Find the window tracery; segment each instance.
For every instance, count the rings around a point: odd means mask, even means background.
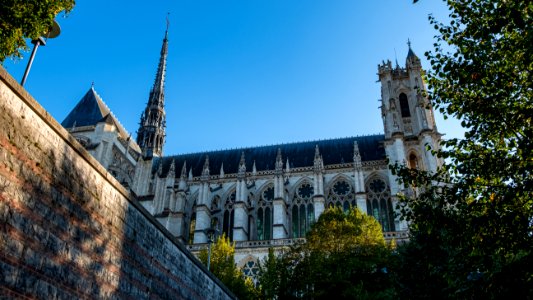
[[[268,240],[272,238],[272,231],[273,211],[272,202],[274,198],[274,187],[272,184],[263,190],[261,194],[258,202],[256,216],[257,214],[256,223],[256,228],[257,240]]]
[[[243,265],[242,270],[245,276],[251,278],[254,283],[257,283],[258,279],[259,270],[259,266],[256,260],[249,260]]]
[[[390,190],[387,184],[383,179],[379,178],[372,178],[367,184],[366,191],[367,189],[367,213],[375,218],[381,224],[383,231],[395,231],[394,216],[394,212],[392,207],[392,203],[390,195]]]
[[[313,186],[309,182],[305,181],[299,185],[294,194],[292,205],[291,213],[292,225],[292,237],[297,238],[304,237],[307,232],[310,228],[313,223],[315,218],[314,213],[314,208],[311,199],[314,192]]]
[[[332,206],[342,207],[345,212],[351,208],[349,207],[356,207],[355,193],[352,185],[345,179],[341,178],[341,179],[336,180],[330,189],[327,197],[326,202],[327,207],[334,207]]]
[[[234,189],[226,198],[224,205],[223,224],[223,233],[231,240],[229,241],[233,241],[233,237],[234,217],[234,207],[236,196],[236,192]]]

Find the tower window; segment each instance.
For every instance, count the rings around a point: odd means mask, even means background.
[[[409,157],[409,167],[413,169],[418,169],[418,160],[415,154],[411,153]]]
[[[408,100],[406,94],[402,93],[399,96],[401,112],[402,118],[410,117],[410,112]]]

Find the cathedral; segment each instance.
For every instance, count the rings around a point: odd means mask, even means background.
[[[381,85],[381,114],[385,134],[320,140],[315,141],[176,155],[164,155],[162,150],[167,136],[165,129],[165,97],[164,90],[168,41],[168,33],[164,37],[154,84],[149,93],[147,104],[141,115],[140,124],[135,141],[124,128],[92,87],[61,123],[118,181],[128,188],[143,206],[171,233],[194,253],[205,247],[212,234],[228,236],[236,244],[235,259],[246,275],[253,277],[257,271],[257,261],[267,255],[268,249],[285,247],[302,238],[326,208],[336,205],[345,209],[355,206],[378,220],[382,227],[385,239],[407,239],[407,225],[395,212],[397,194],[403,190],[388,168],[388,161],[402,163],[414,168],[435,171],[441,162],[429,149],[438,149],[441,136],[437,129],[431,106],[421,92],[425,89],[420,60],[409,46],[405,67],[393,66],[389,60],[378,65],[378,78]]]

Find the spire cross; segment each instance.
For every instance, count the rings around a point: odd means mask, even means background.
[[[409,48],[411,48],[411,43],[409,37],[407,43]]]

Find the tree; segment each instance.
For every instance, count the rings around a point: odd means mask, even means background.
[[[344,213],[341,208],[335,207],[325,211],[306,236],[307,240],[304,244],[296,245],[287,252],[283,253],[274,260],[272,253],[264,263],[266,270],[262,269],[260,283],[263,287],[263,291],[275,291],[277,297],[285,299],[296,298],[328,299],[377,298],[392,298],[394,294],[394,286],[388,270],[393,259],[391,252],[384,239],[380,225],[374,218],[362,213],[356,207]],[[273,297],[265,293],[269,300]],[[274,286],[279,288],[264,288]]]
[[[525,298],[533,296],[533,257],[533,129],[532,125],[533,109],[533,42],[532,1],[447,0],[450,11],[450,23],[446,25],[430,17],[430,21],[438,32],[433,52],[427,52],[426,57],[431,61],[431,69],[427,75],[428,88],[427,96],[443,115],[459,118],[466,130],[465,139],[451,139],[443,142],[442,150],[435,152],[447,162],[435,175],[397,165],[393,169],[399,176],[406,189],[412,189],[414,196],[404,196],[401,204],[403,217],[410,221],[411,242],[400,251],[405,265],[410,264],[409,271],[415,270],[420,278],[417,282],[407,274],[401,279],[405,296],[409,298],[424,297],[428,293],[440,298],[499,298],[509,295]]]
[[[28,38],[33,40],[44,34],[51,28],[54,18],[62,11],[66,13],[72,10],[76,0],[54,0],[50,1],[28,0],[1,0],[0,5],[0,62],[11,56],[18,58],[22,57],[22,51],[29,49],[24,39]]]
[[[210,271],[240,299],[256,299],[259,294],[250,278],[246,278],[240,269],[236,265],[234,259],[234,246],[224,234],[212,245],[211,254]],[[208,249],[202,249],[199,254],[199,260],[207,266],[208,254]]]

